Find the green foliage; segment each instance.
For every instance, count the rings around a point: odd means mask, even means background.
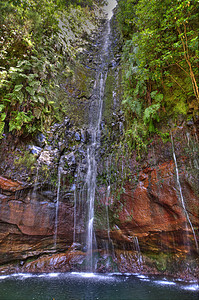
[[[53,98],[56,82],[55,78],[62,68],[66,67],[68,57],[73,51],[67,53],[60,42],[60,29],[58,25],[58,21],[63,11],[68,19],[73,8],[78,5],[79,9],[73,11],[74,15],[78,11],[82,13],[80,5],[85,7],[94,3],[90,0],[85,1],[43,0],[2,0],[0,3],[1,16],[0,14],[0,34],[2,38],[0,44],[0,138],[2,138],[4,132],[12,132],[16,135],[29,134],[33,134],[39,130],[40,131],[47,127],[58,117],[56,112],[57,110]],[[75,24],[75,15],[74,19],[71,24]]]
[[[0,96],[1,109],[0,124],[0,135],[1,139],[4,131],[14,132],[18,135],[26,133],[33,133],[38,130],[42,130],[44,124],[43,120],[46,119],[45,125],[49,125],[54,119],[53,115],[49,119],[49,112],[55,112],[53,104],[49,97],[53,88],[51,79],[57,71],[56,67],[60,60],[60,55],[54,48],[57,41],[56,35],[58,34],[58,23],[56,13],[56,9],[57,5],[56,1],[37,0],[21,1],[9,0],[11,1],[2,1],[0,7],[3,12],[0,19],[0,33],[2,37],[2,41],[0,45],[0,85],[1,89]]]
[[[19,168],[24,167],[24,166],[28,168],[32,168],[32,170],[34,169],[36,161],[36,157],[33,153],[32,155],[29,151],[24,151],[21,155],[17,155],[15,159],[14,164]]]
[[[138,1],[136,0],[129,0],[123,1],[119,0],[118,3],[118,11],[117,16],[120,26],[122,33],[125,38],[129,38],[134,30],[135,28],[135,26],[133,20],[135,17],[135,5],[136,5]]]
[[[159,122],[159,118],[158,111],[160,107],[160,103],[156,103],[158,104],[154,104],[150,106],[145,109],[143,118],[144,124],[149,124],[149,131],[154,133],[155,129],[153,122],[155,120]]]
[[[135,1],[131,0],[126,1],[118,0],[118,18],[125,43],[123,50],[123,80],[124,98],[123,102],[127,123],[126,129],[128,138],[130,138],[129,130],[133,132],[132,128],[137,128],[138,124],[146,129],[146,136],[156,131],[158,124],[163,120],[170,118],[176,118],[180,114],[186,115],[191,113],[194,115],[198,111],[199,105],[198,82],[198,73],[197,69],[198,61],[198,30],[199,26],[198,13],[198,1],[194,0],[190,1],[186,0],[180,1],[176,0],[172,1],[168,0],[163,1],[159,0],[139,0]]]
[[[132,123],[131,125],[125,133],[125,136],[129,149],[137,149],[138,159],[140,159],[141,155],[141,151],[146,150],[147,142],[146,144],[147,130],[145,124],[141,124],[136,118]]]

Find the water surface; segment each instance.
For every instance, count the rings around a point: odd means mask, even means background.
[[[83,300],[156,300],[198,300],[199,292],[199,286],[197,282],[193,282],[189,283],[177,280],[175,281],[164,278],[156,277],[149,277],[137,274],[138,275],[132,275],[128,274],[124,275],[118,274],[100,275],[89,273],[68,273],[64,274],[54,273],[49,274],[34,275],[28,274],[16,274],[8,276],[0,276],[0,300]]]

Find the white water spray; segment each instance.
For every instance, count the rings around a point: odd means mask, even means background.
[[[138,260],[139,266],[142,267],[143,262],[142,255],[140,250],[139,241],[137,236],[136,236],[132,239],[134,239],[135,251],[136,249]]]
[[[174,144],[172,133],[171,132],[171,137],[172,149],[174,161],[175,165],[176,173],[177,182],[179,190],[181,203],[187,220],[189,224],[193,234],[197,251],[199,254],[199,248],[195,232],[187,211],[186,208],[182,192],[181,184],[180,182],[178,168],[177,161],[175,153]]]
[[[116,6],[117,5],[117,1],[115,0],[108,0],[107,3],[108,3],[104,8],[104,9],[108,15],[108,19],[110,20],[112,18],[113,14],[113,10]]]

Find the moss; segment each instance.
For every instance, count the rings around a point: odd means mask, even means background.
[[[155,267],[156,267],[158,271],[163,272],[167,270],[168,266],[168,260],[171,256],[171,254],[161,253],[146,253],[148,254],[143,254],[147,256],[148,260],[147,259],[147,264],[151,265],[149,264],[155,265]]]
[[[36,160],[37,160],[36,156],[32,154],[28,151],[24,151],[21,155],[17,155],[17,156],[14,161],[15,166],[19,168],[22,166],[23,167],[25,166],[26,167],[32,171],[35,167]]]

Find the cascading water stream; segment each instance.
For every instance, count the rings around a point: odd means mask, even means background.
[[[140,250],[139,241],[137,236],[135,236],[134,239],[135,251],[136,249],[138,260],[139,266],[142,267],[143,262],[142,255]]]
[[[190,220],[188,212],[187,212],[183,196],[182,191],[181,185],[179,177],[179,173],[178,168],[177,161],[175,153],[173,137],[172,133],[171,132],[171,137],[172,149],[174,161],[175,165],[176,173],[177,182],[179,190],[181,203],[187,220],[189,224],[193,234],[195,242],[197,252],[199,253],[199,248],[196,236],[191,220]]]
[[[87,252],[88,256],[87,257],[88,271],[93,271],[94,267],[93,254],[93,249],[96,248],[96,240],[94,230],[94,208],[95,196],[96,182],[97,170],[96,153],[97,149],[100,145],[100,126],[102,117],[103,99],[104,95],[104,91],[107,75],[107,68],[105,68],[104,60],[105,60],[107,54],[108,44],[108,37],[110,33],[110,24],[108,21],[108,28],[104,46],[101,58],[102,62],[102,70],[99,77],[96,81],[96,86],[99,92],[99,96],[96,110],[98,111],[98,115],[96,117],[96,123],[92,121],[90,125],[89,131],[91,136],[91,143],[87,149],[87,162],[88,166],[86,178],[87,196],[88,210],[87,233],[86,244]]]
[[[111,154],[107,160],[106,165],[106,170],[108,178],[107,177],[107,181],[108,187],[107,185],[106,199],[105,203],[106,213],[107,229],[108,243],[108,247],[107,252],[110,252],[113,258],[114,257],[115,257],[114,247],[110,234],[110,230],[109,213],[110,198],[111,190],[111,184],[110,180],[111,174],[110,174],[112,159],[112,157]]]
[[[110,235],[110,229],[109,220],[108,207],[109,203],[110,189],[110,185],[108,185],[107,189],[106,204],[106,210],[107,224],[107,228],[108,240],[109,244],[111,242]]]
[[[59,203],[60,192],[61,180],[61,166],[59,166],[58,169],[58,174],[57,189],[56,207],[55,216],[55,224],[54,239],[54,249],[56,249],[57,245],[57,240],[58,224],[58,219]]]
[[[110,35],[111,31],[110,26],[110,19],[112,15],[111,11],[117,5],[116,1],[109,1],[111,5],[108,14],[108,18],[105,25],[105,29],[100,38],[101,42],[101,46],[96,57],[96,62],[97,66],[95,82],[93,88],[89,111],[89,124],[87,130],[88,140],[85,159],[86,163],[82,161],[78,168],[76,176],[76,187],[74,193],[74,223],[73,246],[82,247],[82,251],[86,251],[87,264],[86,271],[91,272],[95,271],[95,264],[94,251],[97,250],[97,246],[94,227],[95,223],[95,217],[94,213],[96,185],[98,152],[100,146],[101,126],[105,86],[108,72],[108,68],[110,61],[110,54],[109,50],[110,42]],[[109,228],[108,230],[108,235],[110,239]]]
[[[88,213],[87,237],[87,243],[88,263],[88,267],[89,271],[93,271],[93,243],[95,238],[93,229],[94,217],[94,208],[95,192],[96,178],[97,168],[95,158],[96,137],[96,132],[92,130],[92,144],[88,147],[87,152],[87,156],[88,168],[86,180],[87,186],[87,203],[89,204]]]
[[[94,249],[97,249],[94,228],[94,208],[96,184],[97,170],[97,162],[96,158],[100,144],[100,127],[102,119],[103,102],[105,86],[107,77],[108,69],[109,47],[110,22],[108,19],[103,38],[103,44],[99,54],[99,65],[97,74],[93,89],[93,97],[91,104],[89,116],[90,118],[89,127],[87,131],[89,137],[89,141],[86,152],[86,174],[81,173],[81,166],[79,167],[77,176],[75,192],[74,193],[74,230],[73,241],[74,245],[82,244],[87,253],[87,271],[92,272],[95,268],[93,255]],[[86,215],[86,240],[81,238],[82,232],[82,228],[84,225],[83,216]]]

